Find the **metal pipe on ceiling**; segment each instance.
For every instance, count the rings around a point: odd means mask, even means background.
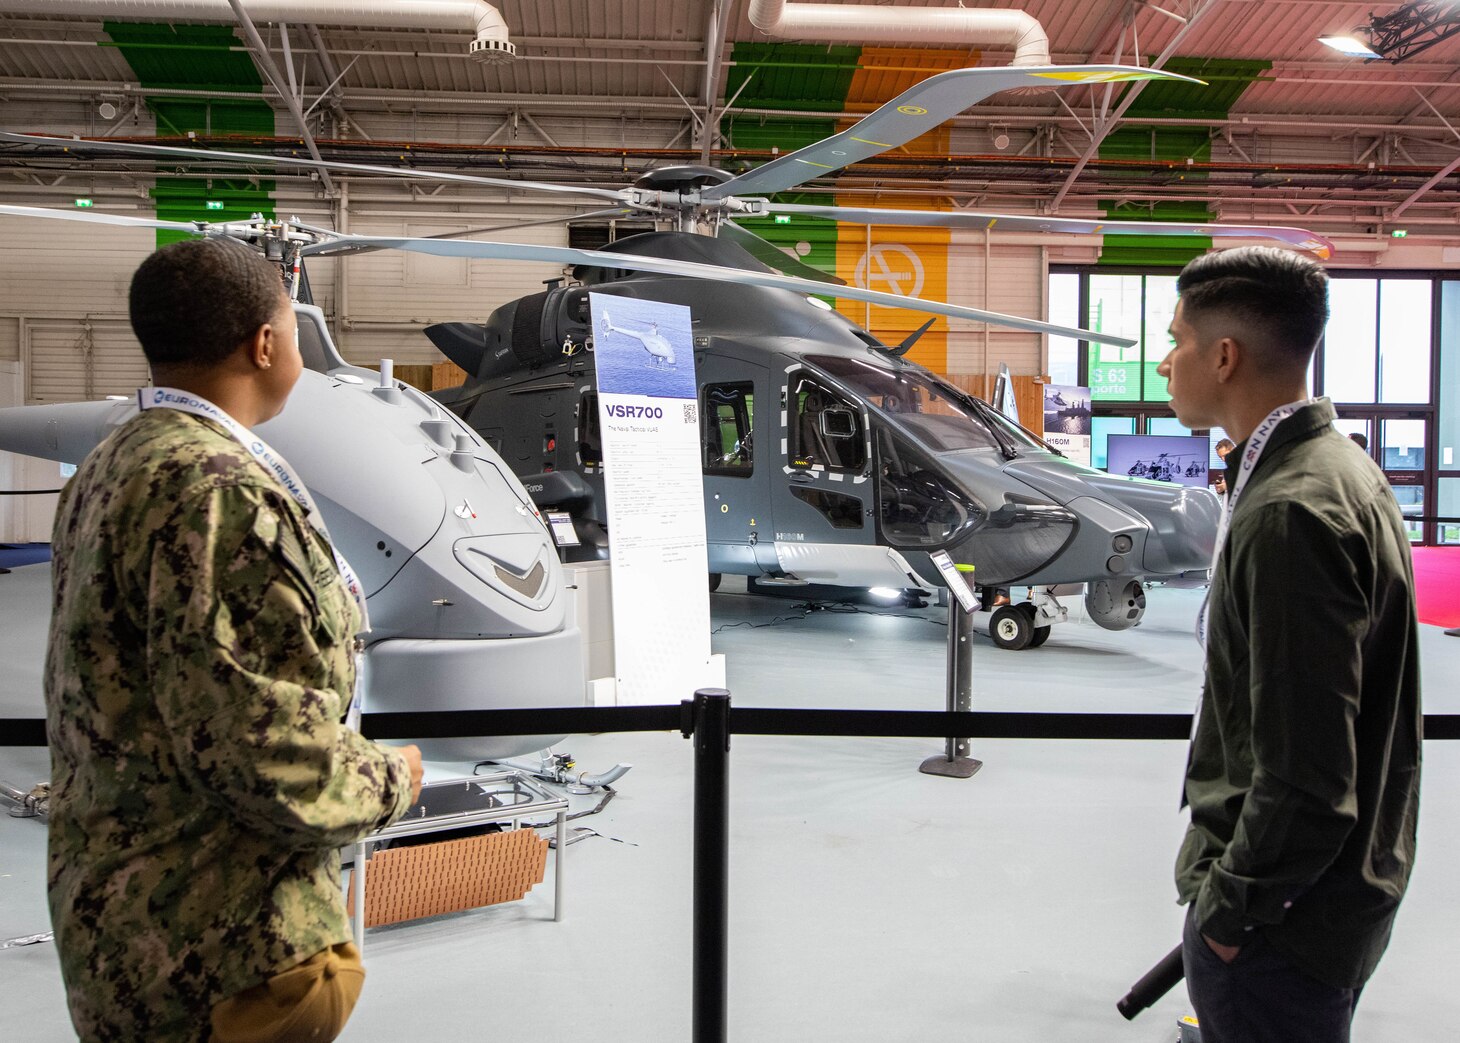
[[[307,23],[380,28],[426,28],[458,30],[474,35],[468,50],[474,58],[487,63],[511,62],[517,53],[502,15],[485,0],[411,0],[410,4],[391,0],[243,0],[249,17],[258,21]],[[231,23],[236,19],[228,0],[65,0],[64,5],[55,0],[0,0],[0,13],[54,15],[61,5],[70,16],[174,22]]]
[[[917,43],[934,44],[986,44],[1007,45],[1016,50],[1012,65],[1051,65],[1048,38],[1038,20],[1021,11],[986,9],[862,6],[846,4],[788,3],[784,0],[751,0],[747,16],[754,26],[768,35],[794,39],[821,41]]]

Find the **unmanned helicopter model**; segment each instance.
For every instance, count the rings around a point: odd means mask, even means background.
[[[1048,589],[1055,584],[1088,582],[1091,618],[1112,630],[1134,626],[1145,609],[1141,580],[1206,568],[1215,534],[1217,501],[1206,491],[1153,489],[1076,466],[983,404],[902,357],[914,338],[888,348],[813,297],[829,295],[1093,341],[1129,344],[1124,338],[1007,315],[852,287],[795,260],[733,222],[732,217],[795,212],[858,222],[1089,233],[1190,234],[1271,238],[1326,255],[1330,245],[1303,229],[1081,221],[1048,217],[787,204],[765,198],[907,142],[1000,90],[1177,76],[1154,70],[1110,65],[955,69],[925,79],[840,133],[735,177],[704,167],[654,170],[630,188],[615,190],[254,154],[0,134],[0,139],[31,149],[185,155],[197,162],[285,165],[573,194],[617,204],[605,214],[647,214],[673,221],[679,229],[620,240],[612,252],[455,239],[354,236],[308,228],[320,238],[299,250],[301,257],[390,247],[444,256],[555,261],[571,265],[578,281],[500,307],[484,326],[453,324],[432,329],[432,341],[473,377],[465,387],[437,396],[496,447],[539,505],[567,507],[585,530],[588,553],[602,553],[604,508],[587,296],[590,291],[688,305],[694,316],[711,569],[799,582],[906,586],[942,583],[927,556],[939,548],[976,567],[981,586],[1029,586],[1031,599],[996,615],[994,639],[1009,648],[1040,644],[1065,613]]]

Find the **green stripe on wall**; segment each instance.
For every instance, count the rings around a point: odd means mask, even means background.
[[[146,104],[156,121],[158,136],[183,136],[190,132],[203,136],[273,137],[276,132],[274,109],[262,99],[263,81],[249,54],[231,49],[239,45],[231,27],[216,25],[173,25],[106,21],[105,27],[142,87],[259,94],[259,100],[195,97],[183,98],[149,97]],[[256,213],[274,217],[274,180],[159,178],[151,191],[157,218],[176,221],[245,219]],[[157,230],[157,247],[189,237],[185,233]],[[224,203],[222,210],[208,210],[205,204],[210,200]]]

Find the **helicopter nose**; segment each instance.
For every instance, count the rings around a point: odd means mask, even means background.
[[[1168,575],[1208,569],[1212,561],[1220,515],[1220,503],[1216,495],[1206,489],[1176,486],[1158,487],[1132,483],[1119,494],[1127,505],[1145,517],[1152,528],[1144,545],[1143,566],[1149,575]]]

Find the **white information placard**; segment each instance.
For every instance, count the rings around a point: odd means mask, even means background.
[[[697,688],[723,685],[722,666],[710,663],[708,570],[691,315],[688,307],[590,293],[610,539],[617,700],[620,705],[676,703],[691,697]]]
[[[935,551],[930,554],[930,559],[943,577],[951,593],[955,596],[966,612],[972,613],[977,609],[978,603],[973,591],[964,575],[945,551]]]

